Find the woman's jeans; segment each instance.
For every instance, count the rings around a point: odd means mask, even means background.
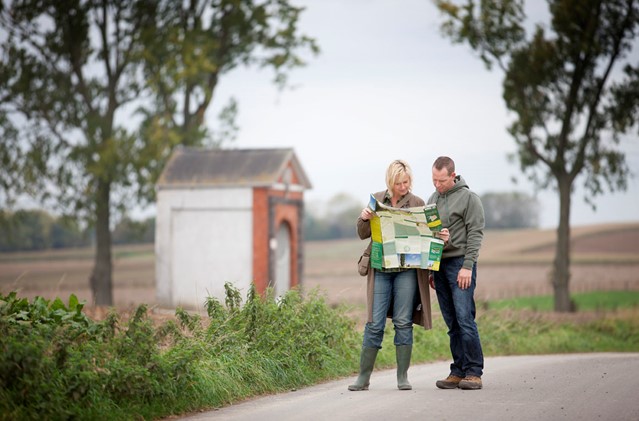
[[[448,334],[450,338],[450,348],[453,359],[451,366],[451,374],[459,377],[472,376],[482,377],[484,363],[483,354],[475,318],[476,311],[474,297],[477,272],[476,263],[473,267],[470,287],[464,290],[460,289],[457,283],[457,275],[463,264],[464,256],[442,259],[439,270],[434,272],[435,287],[440,308],[445,322],[449,330]]]
[[[381,348],[388,311],[392,302],[392,319],[395,330],[394,344],[398,346],[403,345],[413,345],[413,312],[417,301],[417,274],[415,269],[410,269],[400,272],[387,272],[375,271],[372,322],[366,322],[363,341],[363,347]]]

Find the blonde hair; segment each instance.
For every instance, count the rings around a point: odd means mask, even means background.
[[[395,183],[400,177],[404,175],[408,176],[409,182],[409,186],[408,191],[410,192],[412,189],[412,171],[409,165],[406,161],[397,159],[391,162],[386,172],[386,183],[388,191],[391,192],[393,191],[393,187]]]

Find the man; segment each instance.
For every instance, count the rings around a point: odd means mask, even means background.
[[[450,373],[446,379],[436,381],[436,387],[443,389],[453,389],[458,388],[472,390],[481,389],[484,360],[479,334],[475,320],[475,309],[474,292],[476,285],[477,261],[483,237],[484,221],[483,207],[477,194],[471,191],[463,178],[455,173],[455,164],[450,157],[438,157],[432,167],[432,177],[436,192],[429,198],[428,203],[436,203],[443,227],[449,229],[450,238],[444,249],[439,270],[431,273],[430,284],[436,291],[441,312],[449,330],[450,346],[453,362],[450,367]]]

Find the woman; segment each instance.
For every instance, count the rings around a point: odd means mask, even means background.
[[[387,316],[391,317],[395,328],[394,343],[396,347],[397,375],[397,385],[400,390],[411,390],[412,386],[408,381],[407,375],[412,351],[413,337],[413,322],[421,325],[426,329],[431,329],[431,312],[427,270],[394,268],[389,269],[375,270],[369,267],[367,278],[367,294],[368,318],[365,327],[360,359],[360,370],[357,380],[347,388],[352,391],[368,390],[370,378],[378,352],[381,348]],[[424,206],[425,201],[411,193],[412,183],[412,172],[408,164],[402,160],[395,160],[389,166],[386,172],[386,190],[374,194],[375,198],[383,204],[398,208],[404,208]],[[368,208],[364,208],[357,220],[357,231],[360,239],[371,238],[370,220],[374,213]],[[448,231],[443,229],[439,236],[443,241],[448,241]]]

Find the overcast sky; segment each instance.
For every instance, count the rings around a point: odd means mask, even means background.
[[[316,39],[322,50],[321,56],[309,60],[309,66],[290,72],[290,82],[296,88],[279,93],[270,82],[273,75],[270,71],[240,70],[224,76],[216,93],[215,105],[209,114],[211,122],[231,95],[238,99],[240,132],[233,148],[293,147],[313,185],[306,194],[307,202],[326,201],[341,191],[360,199],[364,207],[369,193],[384,189],[384,172],[390,161],[399,158],[407,160],[414,170],[414,193],[426,199],[433,190],[430,171],[433,160],[440,155],[448,155],[456,161],[458,171],[476,193],[518,191],[534,194],[533,186],[520,174],[518,165],[508,161],[507,154],[514,152],[514,142],[506,130],[510,119],[501,96],[501,72],[489,72],[465,45],[453,45],[440,35],[438,27],[439,13],[430,0],[294,0],[295,4],[307,6],[300,23],[300,31]],[[598,199],[598,209],[595,213],[583,201],[583,190],[579,188],[573,196],[572,225],[639,220],[639,184],[638,175],[629,182],[628,192],[608,194]],[[542,206],[541,225],[546,228],[555,227],[558,221],[558,201],[554,192],[548,191],[537,194]],[[636,133],[624,147],[632,170],[639,174],[639,144]],[[513,184],[512,177],[519,178],[519,184]],[[539,8],[546,2],[534,2]]]

